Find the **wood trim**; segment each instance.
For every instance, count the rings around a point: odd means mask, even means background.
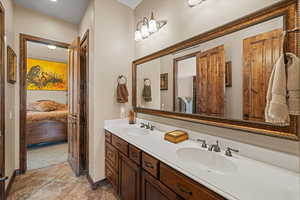
[[[136,112],[164,117],[174,119],[197,123],[240,130],[260,134],[282,138],[293,140],[299,140],[297,130],[300,124],[296,122],[300,120],[295,116],[291,116],[291,125],[287,127],[279,127],[264,123],[260,123],[240,120],[235,120],[213,117],[180,113],[141,108],[137,108],[137,76],[136,78],[137,65],[139,65],[157,58],[185,49],[190,48],[194,46],[223,36],[272,19],[283,15],[285,22],[284,29],[294,29],[296,25],[296,18],[297,14],[296,10],[297,6],[297,0],[284,0],[246,16],[224,25],[201,34],[157,52],[136,60],[132,64],[132,94],[133,96],[132,101],[133,107]],[[288,51],[297,54],[296,41],[296,34],[290,34],[288,38]]]
[[[173,110],[175,113],[176,109],[176,100],[177,84],[177,80],[176,82],[178,75],[178,62],[184,60],[198,56],[196,55],[202,52],[201,51],[197,51],[192,53],[176,58],[173,59]]]
[[[5,195],[7,199],[9,195],[12,187],[13,182],[14,183],[16,176],[20,174],[20,171],[18,170],[14,170],[13,174],[10,180],[6,189]]]
[[[44,44],[50,44],[63,48],[68,48],[69,44],[52,40],[47,39],[21,33],[19,36],[20,44],[20,56],[19,60],[20,64],[19,65],[19,73],[20,81],[19,86],[20,86],[19,90],[20,98],[20,120],[19,124],[20,128],[20,153],[19,151],[20,157],[19,163],[20,165],[20,173],[22,174],[26,172],[27,168],[27,163],[26,135],[26,111],[27,99],[26,80],[27,68],[26,64],[27,52],[27,42],[34,42]]]
[[[1,161],[0,168],[0,176],[1,178],[5,176],[5,49],[6,51],[4,41],[5,34],[5,9],[2,3],[0,1],[0,44],[1,42],[0,50],[1,54],[0,55],[0,112],[0,130],[2,134],[2,136],[0,139],[0,143],[3,144],[0,148],[0,158],[1,156],[0,163]],[[5,182],[0,182],[0,199],[5,199]]]
[[[95,182],[93,180],[90,176],[89,173],[86,177],[93,191],[94,190],[95,190],[99,187],[101,187],[110,183],[108,181],[106,178],[102,180]]]
[[[81,40],[81,48],[86,48],[87,50],[86,62],[85,76],[85,94],[87,94],[83,97],[82,94],[80,98],[85,98],[84,99],[86,108],[85,106],[85,111],[86,109],[85,117],[86,121],[85,128],[86,126],[85,133],[85,152],[83,152],[85,155],[85,163],[86,169],[84,169],[85,173],[87,173],[88,175],[89,169],[89,54],[90,56],[89,49],[89,30],[87,30]]]

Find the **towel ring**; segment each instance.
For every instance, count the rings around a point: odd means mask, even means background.
[[[151,80],[147,78],[145,78],[144,81],[144,85],[149,86],[151,86]],[[147,84],[147,80],[149,83],[150,84]]]
[[[127,84],[127,79],[124,75],[120,75],[117,80],[118,84]],[[120,82],[123,80],[125,80],[125,83]]]

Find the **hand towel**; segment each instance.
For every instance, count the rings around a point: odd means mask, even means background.
[[[128,101],[128,97],[129,95],[126,84],[124,84],[118,83],[117,90],[117,102],[120,103],[127,103]]]
[[[285,57],[283,53],[280,57],[273,68],[270,78],[269,83],[266,100],[267,102],[265,111],[265,115],[266,121],[280,126],[287,126],[290,122],[290,118],[289,114],[294,115],[299,115],[300,113],[300,69],[300,63],[299,58],[295,55],[291,53],[287,53],[288,61],[285,65]]]
[[[144,85],[143,91],[142,95],[146,103],[147,102],[151,102],[152,101],[151,86],[152,85]]]

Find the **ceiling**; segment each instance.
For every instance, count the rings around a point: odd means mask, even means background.
[[[128,6],[133,9],[134,9],[144,0],[118,0],[119,2],[124,4]]]
[[[28,42],[27,47],[27,57],[30,58],[40,59],[45,60],[59,62],[67,63],[68,57],[68,50],[64,48],[57,47],[55,50],[51,50],[47,48],[47,45],[33,42]]]
[[[26,8],[32,9],[47,15],[59,18],[72,23],[75,24],[79,24],[84,14],[89,2],[89,0],[57,0],[57,2],[53,2],[50,0],[14,0],[15,3]],[[129,1],[131,0],[126,0]]]

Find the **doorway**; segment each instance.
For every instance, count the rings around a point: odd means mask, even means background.
[[[4,60],[5,42],[4,38],[5,32],[5,17],[4,8],[1,2],[0,3],[0,200],[5,199],[5,182],[7,179],[7,177],[5,177],[5,64]]]
[[[73,75],[70,67],[75,63],[70,61],[70,52],[72,52],[72,45],[60,42],[24,34],[20,34],[20,172],[25,173],[28,168],[28,146],[32,144],[35,145],[42,145],[46,144],[49,149],[48,142],[53,143],[68,141],[67,146],[64,143],[56,144],[66,156],[61,159],[67,159],[76,175],[81,175],[87,170],[86,165],[81,164],[74,168],[72,157],[74,151],[79,150],[79,160],[86,160],[88,146],[81,144],[86,142],[86,133],[82,131],[78,133],[81,139],[77,141],[74,141],[70,133],[70,124],[73,124],[73,120],[69,116],[73,114],[70,111],[70,98],[74,98],[82,100],[83,96],[79,93],[70,93],[70,91],[74,91],[74,85],[69,85]],[[39,45],[43,45],[51,49],[65,49],[66,55],[66,66],[67,79],[63,79],[63,76],[55,73],[41,71],[37,66],[39,65],[29,65],[29,58],[30,53],[28,48],[33,44]],[[38,88],[42,87],[51,90],[51,87],[63,90],[65,85],[67,89],[64,100],[60,100],[63,97],[57,98],[61,101],[65,101],[65,103],[47,99],[41,99],[35,102],[29,102],[27,98],[30,92],[26,91],[29,87]],[[39,121],[41,113],[37,117],[29,118],[35,123],[28,124],[29,121],[27,113],[28,108],[32,109],[31,104],[28,103],[33,103],[33,109],[37,104],[37,108],[42,110],[44,116],[42,116],[43,120]],[[78,121],[78,126],[81,127],[85,125]],[[75,82],[81,84],[79,78]],[[84,87],[82,92],[86,92]],[[47,136],[39,137],[43,134]],[[47,113],[49,110],[53,113]],[[60,110],[63,106],[64,110]],[[59,161],[60,159],[55,158]]]

